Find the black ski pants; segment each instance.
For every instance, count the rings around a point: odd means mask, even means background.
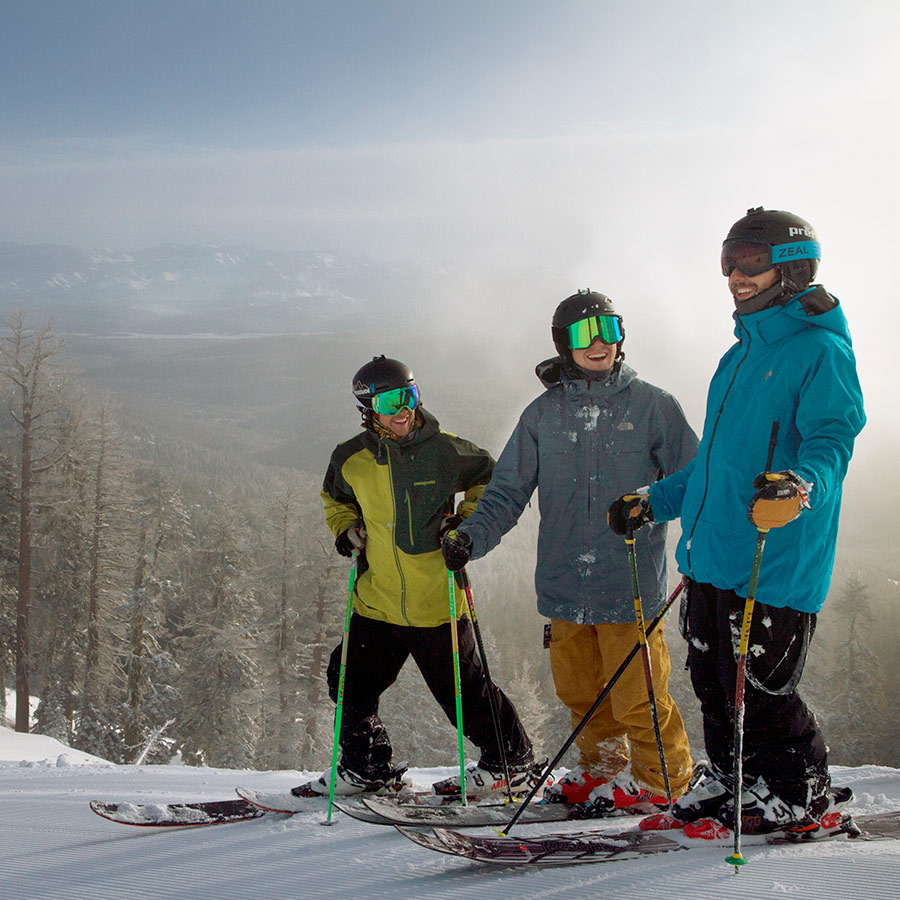
[[[773,793],[789,802],[807,809],[828,789],[827,748],[816,719],[795,689],[815,624],[815,616],[789,608],[779,608],[756,602],[749,638],[743,728],[743,779],[746,787],[762,776]],[[745,601],[733,591],[719,589],[710,584],[692,582],[688,586],[686,632],[690,673],[694,691],[701,704],[706,751],[711,761],[725,774],[733,774],[735,695],[738,656]]]
[[[456,696],[453,669],[450,623],[432,628],[400,626],[368,618],[354,613],[350,624],[341,731],[342,764],[356,773],[364,774],[390,762],[392,750],[385,726],[378,717],[379,701],[382,694],[396,679],[408,657],[412,656],[430,690],[452,725],[456,728]],[[468,617],[458,620],[459,659],[463,728],[465,736],[481,750],[481,764],[495,771],[502,767],[501,754],[497,744],[488,691],[493,691],[499,713],[499,723],[509,765],[531,762],[532,747],[513,705],[501,690],[488,682],[477,650],[473,627]],[[327,673],[330,697],[336,702],[340,667],[341,645],[332,652]]]

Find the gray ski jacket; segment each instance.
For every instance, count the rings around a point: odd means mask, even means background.
[[[607,528],[607,508],[619,496],[679,470],[694,457],[699,443],[674,396],[638,378],[634,370],[624,364],[608,380],[598,381],[572,376],[559,356],[537,365],[536,373],[547,389],[524,410],[500,457],[475,513],[459,528],[473,538],[472,560],[486,555],[516,523],[537,487],[540,518],[535,584],[540,614],[581,624],[621,623],[635,620],[632,584],[625,541]],[[667,592],[666,524],[653,524],[637,531],[636,549],[639,579],[645,615],[649,618],[661,608]]]

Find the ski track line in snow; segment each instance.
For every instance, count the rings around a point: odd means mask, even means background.
[[[268,773],[158,767],[56,767],[51,764],[25,767],[0,762],[0,892],[11,900],[244,900],[255,897],[269,900],[597,900],[806,900],[895,900],[900,882],[900,842],[861,844],[846,841],[799,847],[744,846],[748,862],[738,875],[723,861],[731,847],[715,846],[640,860],[553,868],[505,868],[469,862],[416,847],[391,828],[360,823],[336,813],[333,827],[323,828],[324,810],[292,817],[267,817],[244,823],[174,831],[123,826],[103,820],[88,810],[88,799],[168,802],[228,798],[237,784],[275,791],[302,780],[297,773]],[[866,803],[890,808],[900,806],[900,771],[877,766],[836,771],[836,783],[850,783]],[[515,832],[524,835],[546,831],[545,826],[525,826]],[[578,831],[585,823],[563,823]],[[607,827],[621,828],[622,819]]]
[[[229,900],[258,895],[273,900],[300,898],[387,900],[430,898],[593,898],[604,895],[635,900],[657,900],[661,897],[689,897],[695,900],[756,900],[787,895],[795,899],[896,900],[900,857],[880,850],[887,845],[819,846],[812,848],[746,848],[750,862],[737,877],[723,861],[727,848],[715,847],[672,857],[558,869],[512,870],[482,865],[435,854],[412,845],[392,830],[342,819],[330,828],[320,827],[321,816],[312,815],[177,832],[146,830],[104,822],[85,809],[82,801],[68,798],[56,823],[34,816],[26,826],[0,825],[0,859],[7,896],[29,900],[142,900],[149,898],[195,898],[199,895]],[[27,814],[22,800],[8,803],[11,822]],[[837,854],[841,858],[834,867],[822,864]]]

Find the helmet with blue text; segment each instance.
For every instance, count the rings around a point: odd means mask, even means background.
[[[780,270],[782,287],[791,295],[806,290],[815,277],[821,257],[821,247],[814,229],[807,221],[789,212],[755,207],[732,226],[722,245],[721,260],[723,274],[728,276],[735,268],[750,278],[776,267]]]

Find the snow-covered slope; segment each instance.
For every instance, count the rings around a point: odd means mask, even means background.
[[[616,863],[523,871],[478,865],[420,849],[388,827],[365,825],[338,815],[334,827],[322,828],[323,813],[180,831],[130,828],[103,820],[90,813],[88,799],[151,801],[195,800],[232,797],[235,785],[283,789],[300,781],[304,773],[236,771],[154,766],[115,766],[69,749],[47,737],[19,735],[0,727],[0,880],[3,896],[20,900],[218,900],[326,898],[365,900],[421,900],[425,898],[458,898],[462,900],[575,900],[604,897],[614,900],[759,900],[895,900],[900,882],[900,841],[854,845],[843,841],[795,848],[744,847],[750,861],[738,876],[724,861],[728,848],[711,847],[692,852]],[[900,770],[872,766],[834,770],[835,782],[853,786],[856,812],[876,812],[900,809]],[[449,770],[414,770],[415,783],[423,788]]]

